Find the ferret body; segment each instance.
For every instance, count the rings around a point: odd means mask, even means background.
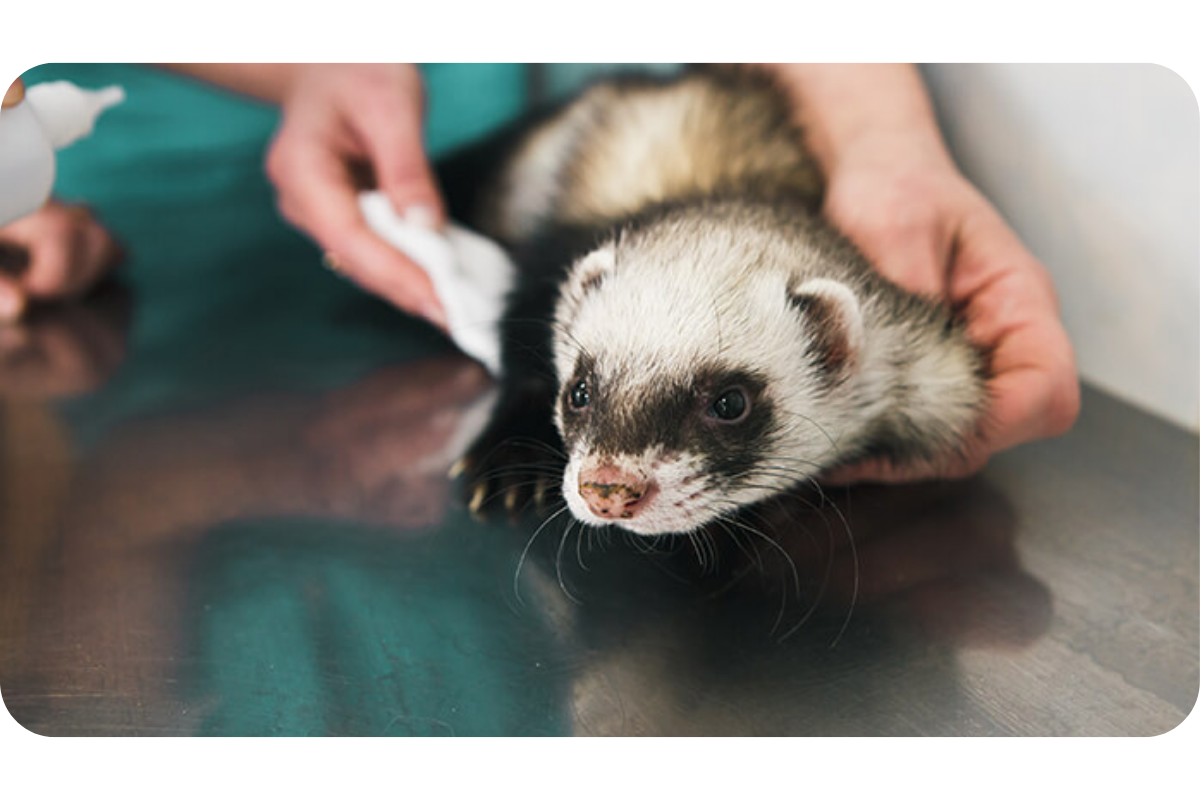
[[[805,482],[832,466],[875,454],[900,462],[931,459],[959,447],[979,423],[985,403],[986,361],[945,308],[891,285],[819,215],[821,181],[782,96],[766,78],[746,73],[694,72],[667,81],[621,80],[600,84],[533,126],[449,165],[445,173],[452,209],[507,246],[522,271],[504,323],[505,398],[471,458],[477,502],[487,495],[489,469],[529,456],[528,448],[503,454],[506,441],[543,440],[566,453],[561,491],[573,515],[587,524],[612,524],[646,535],[690,531]]]

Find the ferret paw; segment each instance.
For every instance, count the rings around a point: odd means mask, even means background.
[[[462,478],[463,496],[471,515],[478,520],[485,520],[502,510],[510,519],[518,518],[532,506],[540,516],[561,496],[559,488],[565,461],[557,452],[557,443],[515,433],[499,436],[489,432],[483,435],[465,456],[453,465],[450,472],[452,478]]]

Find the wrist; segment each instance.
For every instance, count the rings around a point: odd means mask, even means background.
[[[165,64],[161,66],[176,72],[272,104],[281,104],[291,92],[298,77],[307,65],[301,64],[245,64],[209,63],[205,64]]]
[[[890,164],[920,165],[924,168],[954,168],[935,119],[932,107],[919,74],[914,66],[901,64],[774,64],[764,66],[775,78],[794,105],[794,116],[804,132],[806,146],[828,179],[845,168],[869,165],[876,168]]]
[[[839,139],[819,159],[821,167],[828,180],[834,180],[837,174],[867,169],[874,170],[932,173],[958,173],[957,167],[936,130],[931,132],[912,127],[902,128],[877,126],[858,130]]]

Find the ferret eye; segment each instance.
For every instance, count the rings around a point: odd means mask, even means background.
[[[739,421],[747,414],[749,403],[743,391],[739,389],[729,389],[720,395],[712,404],[709,409],[709,414],[717,419],[728,422]]]
[[[569,400],[573,409],[580,410],[588,406],[590,402],[590,395],[586,381],[581,379],[571,388],[569,395]]]

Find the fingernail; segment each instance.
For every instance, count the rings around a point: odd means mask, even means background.
[[[20,317],[24,308],[24,299],[20,294],[9,288],[4,286],[0,286],[0,321],[10,322],[14,321]]]
[[[407,207],[403,212],[402,217],[406,222],[423,227],[432,229],[437,227],[437,215],[431,206],[424,204],[418,204]]]

